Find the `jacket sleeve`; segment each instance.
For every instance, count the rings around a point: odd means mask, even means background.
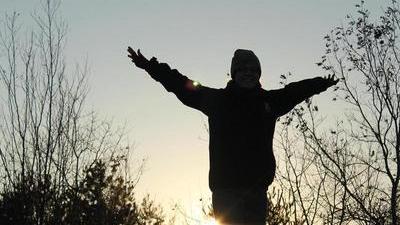
[[[315,77],[317,78],[307,79],[301,81],[290,83],[281,89],[275,90],[270,90],[271,98],[272,108],[274,112],[277,117],[281,116],[287,113],[291,110],[298,104],[316,94],[318,94],[326,90],[330,86],[329,82],[325,79],[321,77]]]
[[[206,114],[207,111],[205,102],[205,98],[206,93],[209,88],[202,86],[198,83],[191,80],[177,71],[176,69],[171,69],[168,64],[164,63],[160,63],[153,57],[149,62],[149,64],[146,69],[145,69],[152,78],[157,81],[161,83],[168,92],[174,93],[181,102],[187,106],[194,108],[201,111]]]

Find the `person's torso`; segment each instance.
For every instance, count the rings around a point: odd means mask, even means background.
[[[273,171],[275,166],[275,162],[272,150],[272,142],[276,119],[268,103],[268,93],[262,89],[256,92],[238,92],[234,90],[226,89],[219,89],[210,100],[213,102],[213,108],[208,115],[209,119],[210,145],[210,185],[211,189],[233,187],[242,187],[258,185],[264,185],[269,176],[274,176]]]

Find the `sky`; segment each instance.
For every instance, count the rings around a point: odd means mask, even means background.
[[[290,71],[294,74],[293,81],[326,75],[316,64],[324,52],[324,44],[323,37],[335,26],[343,24],[346,15],[355,12],[354,5],[359,1],[347,0],[249,0],[244,1],[220,0],[86,0],[63,0],[59,13],[68,24],[66,55],[68,64],[82,63],[87,59],[90,67],[88,108],[93,109],[101,116],[113,120],[115,125],[127,125],[129,138],[134,144],[134,159],[147,158],[145,171],[137,187],[137,193],[140,197],[147,193],[166,207],[178,203],[187,214],[196,215],[200,198],[209,199],[211,194],[208,188],[208,135],[204,126],[208,119],[199,112],[189,108],[180,103],[173,94],[169,93],[158,83],[153,80],[143,71],[134,67],[127,57],[126,47],[139,48],[146,57],[154,56],[194,80],[199,81],[202,85],[218,88],[225,87],[234,50],[240,48],[253,50],[260,60],[262,68],[262,86],[267,89],[279,88],[279,76]],[[27,24],[31,23],[30,13],[39,7],[40,0],[0,0],[0,13],[19,11]],[[334,93],[330,90],[313,98],[327,117],[333,117],[340,113],[339,107],[331,102]],[[381,4],[388,1],[367,0],[366,4],[369,8],[379,11]]]

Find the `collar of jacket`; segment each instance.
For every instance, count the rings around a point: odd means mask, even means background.
[[[246,88],[239,87],[233,80],[230,80],[227,84],[226,88],[225,89],[229,92],[233,93],[233,94],[245,97],[245,96],[248,97],[252,96],[256,97],[264,95],[263,94],[263,90],[260,83],[258,83],[256,87],[250,89]]]

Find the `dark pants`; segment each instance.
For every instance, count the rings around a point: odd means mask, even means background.
[[[222,189],[213,191],[212,196],[212,201],[214,213],[217,221],[221,224],[244,224],[265,225],[266,221],[267,206],[266,189],[256,188],[258,189]]]

